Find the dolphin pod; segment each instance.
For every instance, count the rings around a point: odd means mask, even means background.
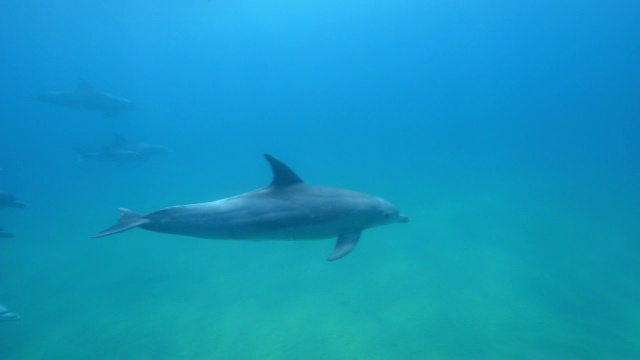
[[[0,190],[0,208],[4,207],[9,208],[22,208],[27,205],[19,201],[11,194],[5,191]],[[10,312],[4,305],[0,304],[0,322],[6,321],[17,320],[21,317],[18,314]],[[9,238],[13,237],[13,234],[4,231],[4,229],[0,228],[0,238]]]
[[[336,245],[328,260],[337,260],[349,254],[356,246],[363,230],[382,225],[407,222],[409,218],[399,212],[395,206],[382,198],[345,189],[308,185],[284,163],[270,155],[264,154],[271,167],[274,176],[271,184],[263,188],[228,198],[210,202],[168,207],[143,216],[127,209],[120,208],[121,217],[118,223],[94,236],[98,238],[126,231],[137,227],[156,232],[211,239],[250,240],[307,240],[324,239],[337,237]]]
[[[26,207],[26,204],[17,200],[13,195],[5,191],[0,190],[0,208],[22,208]],[[0,227],[0,238],[9,238],[13,237],[13,234],[6,232]]]

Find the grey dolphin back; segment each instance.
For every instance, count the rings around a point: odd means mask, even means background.
[[[304,181],[284,163],[276,158],[268,154],[263,154],[271,166],[273,173],[273,178],[271,186],[278,187],[282,187],[300,183],[304,183]]]
[[[139,214],[128,209],[124,208],[119,208],[118,211],[122,214],[117,224],[97,234],[92,238],[98,238],[118,233],[123,232],[147,223],[150,221]]]

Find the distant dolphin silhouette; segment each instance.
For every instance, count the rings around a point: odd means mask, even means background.
[[[130,151],[138,154],[141,160],[149,160],[159,155],[171,152],[171,150],[164,146],[156,144],[142,143],[136,143],[130,142],[122,136],[114,133],[113,135],[115,140],[111,145],[111,149],[116,149]]]
[[[5,232],[4,232],[2,228],[0,228],[0,238],[9,238],[13,237],[13,234]]]
[[[126,112],[134,110],[138,108],[134,103],[129,100],[106,93],[95,90],[93,86],[82,79],[77,89],[71,91],[61,92],[52,92],[36,96],[34,99],[64,107],[89,110],[100,112],[108,116],[114,116]]]
[[[26,207],[26,204],[17,200],[13,195],[5,191],[1,190],[0,191],[0,208],[22,208]]]
[[[228,198],[206,203],[168,207],[144,216],[123,208],[119,209],[122,215],[118,223],[94,236],[96,238],[118,233],[137,227],[157,232],[212,239],[253,240],[310,240],[337,237],[336,245],[332,254],[327,259],[331,261],[342,258],[354,249],[364,229],[387,224],[407,222],[408,217],[399,213],[394,205],[378,197],[344,189],[307,185],[286,165],[270,155],[264,154],[273,171],[273,180],[269,186],[253,191]]]
[[[120,164],[127,163],[146,162],[157,156],[172,151],[162,145],[142,143],[131,143],[122,136],[114,133],[114,139],[109,143],[95,147],[77,147],[73,149],[84,159],[88,159],[111,162]]]
[[[3,305],[0,304],[0,322],[5,321],[17,320],[21,318],[18,314],[10,312],[8,308]]]

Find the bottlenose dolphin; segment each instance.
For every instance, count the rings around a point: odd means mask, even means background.
[[[129,100],[122,98],[103,92],[98,91],[90,84],[82,79],[77,89],[71,91],[61,92],[52,92],[36,96],[34,99],[64,107],[89,110],[101,112],[108,116],[114,116],[124,112],[135,110],[137,106]]]
[[[3,305],[0,304],[0,322],[4,321],[17,320],[21,318],[18,314],[10,312],[8,308]]]
[[[111,142],[98,147],[77,147],[73,149],[84,159],[88,159],[119,163],[146,162],[157,156],[172,151],[162,145],[142,143],[131,143],[122,136],[117,134],[113,134],[115,139]]]
[[[1,190],[0,191],[0,208],[22,208],[26,207],[26,204],[22,202],[16,200],[15,196],[5,191]]]
[[[287,165],[270,155],[264,154],[273,171],[273,179],[270,185],[260,189],[228,198],[210,202],[169,207],[146,215],[141,215],[127,209],[120,208],[121,217],[118,223],[94,236],[96,238],[118,233],[137,227],[157,232],[212,239],[253,240],[311,240],[337,237],[336,247],[327,259],[331,261],[344,257],[355,247],[364,229],[387,224],[407,222],[408,217],[399,213],[394,205],[378,197],[344,189],[309,185],[305,183]]]
[[[0,229],[0,238],[9,238],[13,237],[13,234],[5,232],[4,231],[1,227]]]

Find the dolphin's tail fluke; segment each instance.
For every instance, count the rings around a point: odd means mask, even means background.
[[[122,208],[117,209],[122,214],[117,224],[97,234],[92,238],[98,238],[118,233],[123,232],[147,223],[150,221],[139,214],[132,211],[128,209]]]

